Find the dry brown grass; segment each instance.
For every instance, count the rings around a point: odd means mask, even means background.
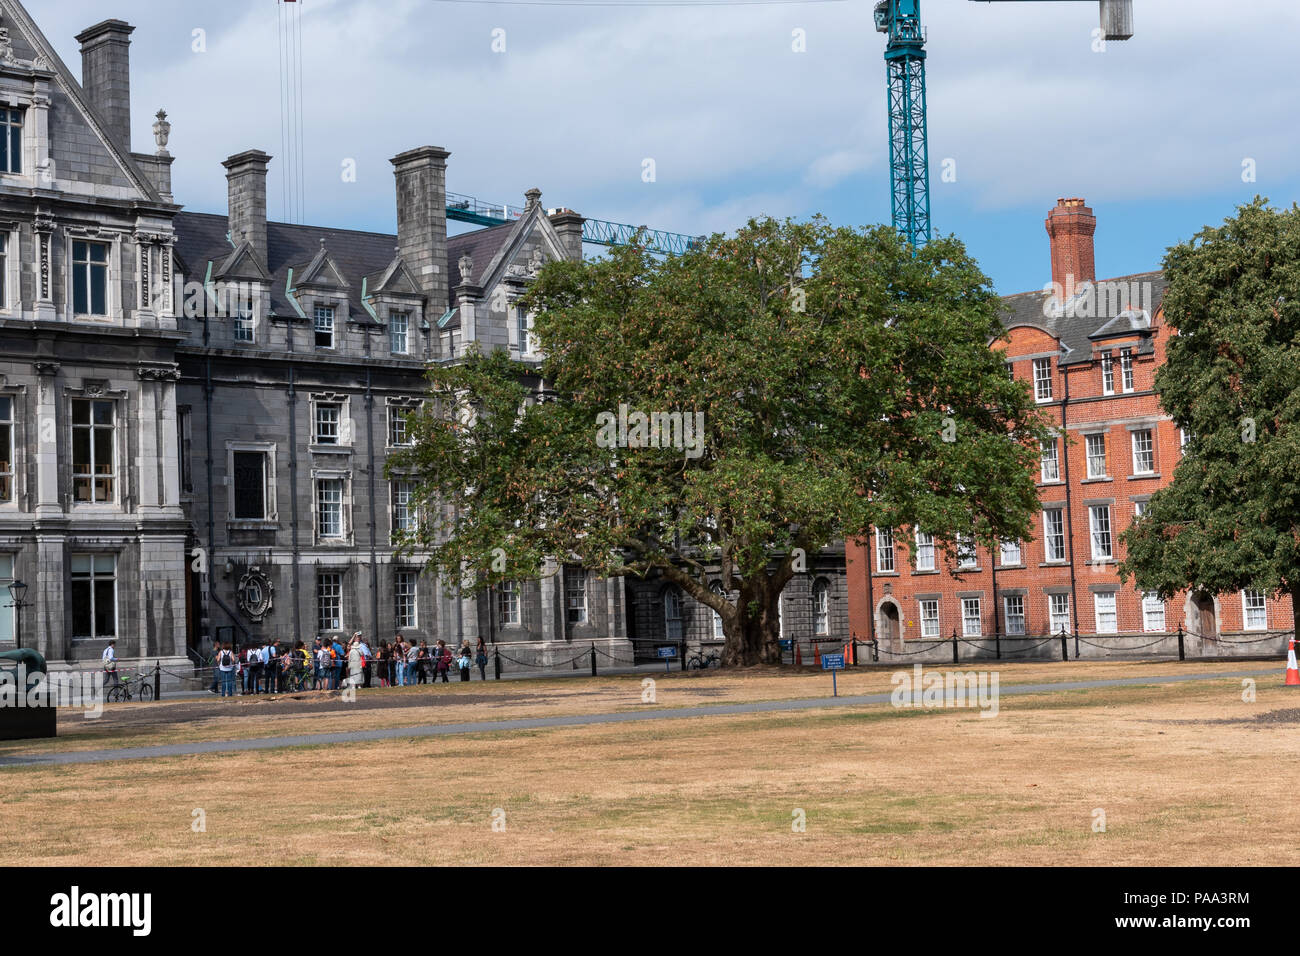
[[[125,864],[459,864],[946,863],[1275,865],[1297,863],[1296,723],[1256,721],[1263,714],[1300,706],[1300,698],[1271,680],[1260,680],[1258,702],[1243,703],[1239,680],[1099,689],[1002,699],[1000,716],[985,720],[972,711],[898,711],[888,706],[583,727],[48,768],[0,770],[0,863]],[[193,809],[206,810],[207,833],[191,831]],[[1095,808],[1107,812],[1107,832],[1092,832]],[[806,812],[807,832],[791,832],[792,812]],[[505,833],[490,828],[495,808],[505,810]],[[753,685],[772,691],[766,676]]]
[[[154,703],[108,704],[102,717],[87,720],[76,707],[60,710],[58,737],[51,740],[0,742],[0,756],[307,734],[490,720],[642,710],[642,679],[652,676],[656,680],[657,706],[665,708],[830,696],[830,674],[788,670],[774,672],[764,668],[739,671],[672,672],[591,678],[577,677],[521,681],[453,682],[445,685],[359,690],[357,705],[340,702],[338,692],[313,692],[297,695],[162,700]],[[1237,672],[1273,666],[1256,662],[1128,662],[970,663],[936,669],[999,669],[1001,686],[1176,674]],[[837,678],[841,696],[889,693],[894,668],[846,670]]]

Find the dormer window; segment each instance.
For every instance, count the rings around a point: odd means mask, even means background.
[[[314,324],[315,348],[330,349],[335,348],[335,311],[333,307],[317,306],[314,312]]]
[[[80,315],[106,316],[108,312],[108,272],[109,244],[77,240],[72,243],[73,299],[74,314]]]
[[[237,305],[234,318],[234,338],[236,342],[250,343],[254,342],[254,312],[251,300],[241,300]]]
[[[22,140],[23,110],[11,108],[0,108],[0,172],[9,173],[22,173]]]
[[[404,312],[391,312],[389,316],[390,345],[392,353],[396,355],[405,355],[409,353],[409,314]]]

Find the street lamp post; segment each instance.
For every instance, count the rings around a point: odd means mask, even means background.
[[[15,579],[8,587],[12,602],[9,606],[15,608],[14,625],[14,631],[15,647],[22,648],[21,639],[20,621],[21,609],[25,606],[24,597],[29,585]]]

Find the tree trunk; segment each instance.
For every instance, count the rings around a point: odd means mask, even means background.
[[[762,582],[757,582],[753,585],[742,588],[736,606],[736,615],[729,620],[724,618],[724,634],[726,641],[722,658],[722,666],[780,665],[781,659],[778,601],[781,593]]]

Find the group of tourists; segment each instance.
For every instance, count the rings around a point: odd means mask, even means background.
[[[373,651],[358,630],[349,639],[317,637],[310,648],[301,640],[285,651],[278,640],[271,639],[237,648],[226,642],[215,647],[213,691],[223,696],[234,696],[237,682],[245,695],[308,689],[336,690],[346,685],[370,688],[374,680],[381,687],[434,683],[440,678],[447,684],[451,670],[458,670],[461,682],[471,680],[471,669],[477,665],[481,680],[486,680],[487,654],[485,641],[480,637],[474,649],[466,639],[456,652],[441,639],[430,645],[427,640],[409,641],[399,632],[391,642],[383,641]]]

